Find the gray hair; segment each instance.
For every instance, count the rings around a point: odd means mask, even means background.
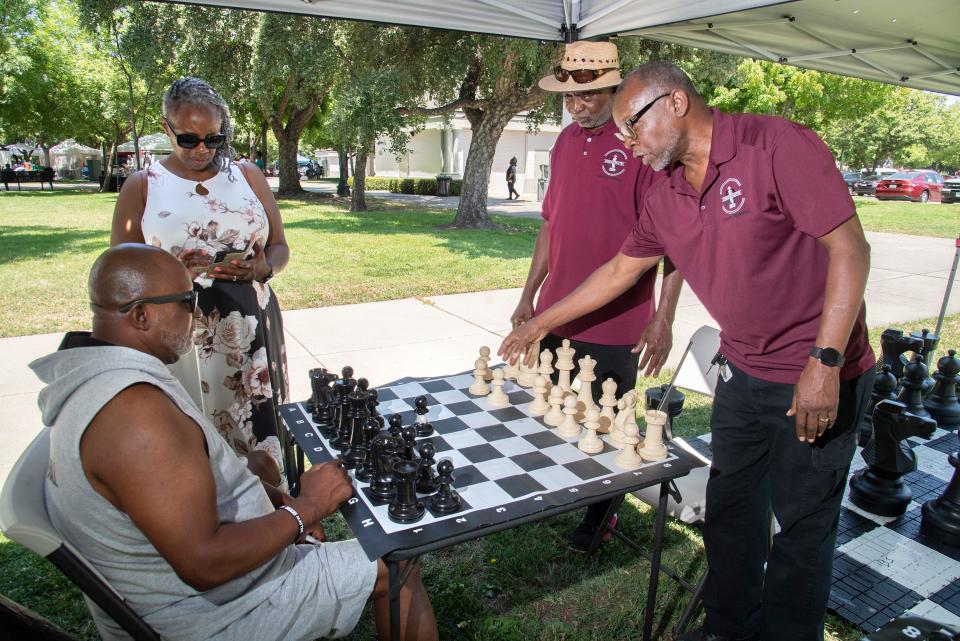
[[[234,131],[228,105],[221,95],[208,83],[201,79],[193,77],[185,77],[174,81],[164,94],[162,104],[163,116],[167,117],[184,105],[205,106],[219,114],[221,121],[221,127],[220,132],[227,137],[222,147],[216,150],[214,158],[212,162],[218,164],[221,172],[226,171],[230,173],[230,163],[235,154],[231,143]]]
[[[688,75],[673,63],[665,61],[652,61],[639,66],[628,74],[618,89],[618,93],[626,84],[639,83],[645,88],[650,87],[658,93],[676,90],[682,90],[692,98],[700,96]]]

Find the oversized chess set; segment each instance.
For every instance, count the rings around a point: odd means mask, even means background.
[[[394,550],[418,548],[484,528],[507,523],[553,507],[572,504],[588,498],[613,496],[681,476],[703,463],[662,438],[666,413],[648,409],[643,438],[636,417],[637,394],[633,391],[615,399],[616,384],[611,380],[602,382],[601,410],[592,400],[595,361],[587,355],[579,360],[578,388],[570,378],[575,353],[566,340],[556,355],[557,385],[551,385],[555,355],[544,349],[537,367],[489,367],[490,349],[482,347],[473,372],[426,380],[405,379],[374,390],[348,366],[338,376],[320,367],[310,371],[312,396],[308,401],[281,406],[281,416],[312,463],[340,458],[354,481],[356,493],[340,510],[370,559]]]

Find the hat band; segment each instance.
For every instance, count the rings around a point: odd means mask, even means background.
[[[568,79],[572,79],[576,84],[586,84],[594,81],[608,72],[617,68],[567,70],[558,64],[553,70],[554,76],[559,82],[567,82]]]

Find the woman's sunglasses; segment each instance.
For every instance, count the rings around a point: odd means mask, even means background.
[[[599,69],[588,69],[568,70],[559,65],[553,69],[554,77],[560,82],[565,82],[571,77],[576,84],[585,84],[595,80],[609,71],[611,71],[615,68]]]
[[[168,119],[164,117],[164,120],[175,136],[177,145],[185,149],[194,149],[202,142],[208,149],[218,149],[223,146],[226,140],[226,135],[221,133],[217,134],[209,134],[202,138],[194,133],[177,133]]]

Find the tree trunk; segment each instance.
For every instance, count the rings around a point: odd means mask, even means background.
[[[262,153],[264,165],[264,172],[266,175],[269,164],[268,162],[267,141],[267,135],[268,125],[266,121],[261,122],[260,143],[260,149]]]
[[[3,638],[16,639],[28,639],[32,641],[76,641],[75,637],[67,633],[41,616],[0,595],[0,630],[4,631]]]
[[[350,210],[352,212],[367,211],[367,206],[365,200],[365,183],[367,160],[370,151],[371,143],[366,143],[361,145],[356,154],[353,189]]]
[[[103,170],[104,179],[100,189],[101,194],[114,191],[111,185],[112,181],[112,169],[115,162],[118,139],[114,139],[111,143],[109,152]]]
[[[348,186],[349,174],[348,154],[345,148],[338,148],[338,154],[339,170],[340,178],[337,190],[338,196],[343,196],[350,195],[349,184]]]
[[[486,205],[488,188],[496,146],[505,126],[513,115],[510,110],[486,110],[472,128],[472,138],[464,168],[460,200],[453,226],[460,228],[491,228],[495,226],[489,218]]]
[[[279,147],[279,181],[278,194],[287,195],[294,195],[304,193],[299,181],[299,175],[297,161],[297,156],[299,136],[290,135],[286,133],[282,136],[277,136]]]

